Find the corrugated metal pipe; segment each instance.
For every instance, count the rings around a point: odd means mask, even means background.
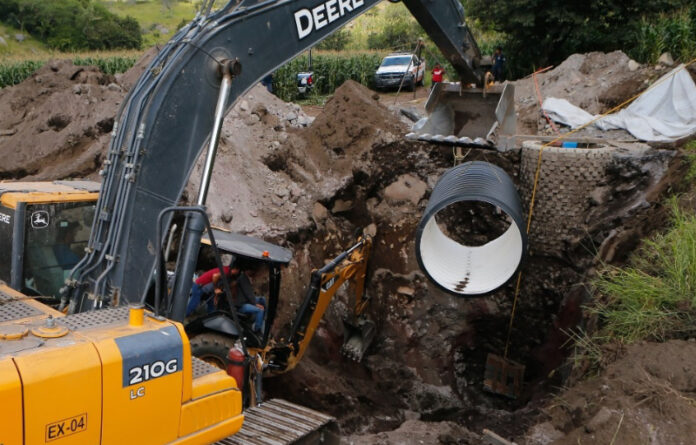
[[[501,168],[487,162],[475,161],[461,164],[447,171],[439,180],[434,188],[416,233],[416,256],[420,267],[432,282],[445,291],[461,296],[475,296],[492,292],[504,285],[516,272],[526,251],[527,239],[521,201],[512,180]],[[509,226],[502,235],[480,246],[469,246],[461,244],[444,234],[435,218],[439,211],[463,201],[473,201],[487,203],[501,210],[508,216]],[[456,224],[467,224],[467,216],[463,214]]]

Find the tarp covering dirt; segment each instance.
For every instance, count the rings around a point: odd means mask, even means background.
[[[560,64],[552,69],[534,76],[529,76],[515,82],[515,99],[518,116],[518,131],[523,134],[542,134],[551,130],[541,112],[541,102],[548,97],[564,99],[592,115],[603,113],[644,90],[655,80],[667,72],[669,68],[661,65],[651,66],[638,64],[621,51],[615,51],[610,53],[594,52],[583,54],[573,54]]]
[[[563,99],[548,97],[543,104],[543,108],[554,121],[576,128],[587,124],[597,119],[594,125],[603,130],[625,129],[640,141],[670,141],[684,138],[696,133],[696,85],[683,64],[660,79],[627,107],[613,114],[600,118],[589,113]]]

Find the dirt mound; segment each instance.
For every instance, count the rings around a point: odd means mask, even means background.
[[[696,400],[693,395],[696,390],[696,342],[675,340],[664,343],[645,343],[631,346],[598,377],[580,383],[561,393],[547,411],[548,420],[533,427],[527,434],[527,444],[575,445],[579,443],[596,443],[635,444],[642,443],[665,444],[688,444],[696,441]]]
[[[0,154],[3,160],[0,170],[0,178],[55,179],[70,177],[83,177],[96,170],[109,138],[113,126],[114,116],[124,94],[121,87],[114,83],[113,77],[105,75],[94,67],[75,66],[71,61],[62,60],[49,62],[26,80],[18,85],[0,90]]]
[[[571,55],[563,63],[551,70],[536,76],[542,98],[554,97],[564,99],[592,114],[602,113],[621,103],[649,86],[650,81],[664,74],[669,69],[665,67],[642,66],[632,63],[630,58],[620,50],[609,53],[595,52]],[[515,82],[515,97],[518,114],[518,131],[524,134],[536,134],[543,131],[547,122],[541,117],[533,76]]]
[[[319,147],[333,151],[338,155],[343,154],[344,150],[352,150],[354,146],[360,147],[374,142],[381,133],[388,132],[399,134],[403,129],[391,113],[378,102],[380,96],[356,82],[348,80],[337,89],[332,97],[326,104],[322,113],[317,118],[306,137],[312,147]]]
[[[354,82],[348,82],[338,89],[321,114],[314,120],[302,112],[298,105],[286,103],[259,86],[254,87],[247,96],[239,100],[224,121],[220,149],[215,165],[208,208],[214,222],[225,224],[234,230],[262,236],[279,237],[313,227],[313,211],[317,202],[325,204],[351,181],[355,171],[365,167],[364,156],[373,146],[393,142],[406,130],[390,120],[391,112],[375,100],[368,89]],[[188,196],[195,196],[198,189],[205,154],[203,153],[193,173],[187,189]]]
[[[155,47],[145,53],[132,69],[115,77],[103,74],[96,66],[76,66],[69,60],[51,60],[21,84],[0,90],[0,153],[4,161],[0,169],[0,179],[41,180],[90,177],[97,180],[96,172],[107,149],[116,113],[127,92],[135,83],[157,51]]]
[[[147,67],[154,57],[160,52],[160,46],[154,46],[148,50],[142,55],[131,69],[124,73],[118,74],[115,77],[117,82],[124,90],[129,91],[133,87]]]

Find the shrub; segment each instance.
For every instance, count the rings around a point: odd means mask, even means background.
[[[558,64],[576,52],[625,50],[645,45],[644,56],[635,56],[642,62],[654,57],[655,47],[662,49],[688,47],[693,45],[694,36],[683,29],[687,22],[694,23],[694,6],[691,0],[644,0],[617,2],[608,2],[604,0],[589,0],[585,2],[557,2],[549,0],[526,0],[508,1],[464,0],[467,11],[483,25],[506,36],[503,45],[507,53],[509,66],[514,76],[521,76],[532,72],[535,68]],[[662,24],[657,24],[661,17],[672,17]],[[678,54],[682,54],[682,50],[678,48]]]
[[[142,45],[142,35],[137,21],[131,17],[121,18],[110,12],[101,4],[93,0],[1,0],[0,5],[0,16],[4,22],[27,31],[50,47],[62,51],[87,50],[100,50],[121,48],[125,49],[138,48]]]
[[[316,48],[323,51],[339,51],[344,50],[350,40],[350,31],[344,28],[339,30],[319,43]]]
[[[386,13],[386,20],[378,31],[368,35],[367,42],[368,48],[374,50],[405,49],[409,50],[414,47],[419,38],[425,36],[425,32],[405,8],[389,8]]]
[[[639,61],[652,63],[656,62],[660,55],[665,52],[670,52],[673,57],[678,60],[687,61],[696,57],[696,6],[691,6],[670,14],[660,14],[650,19],[643,17],[634,27],[632,37],[635,43],[628,52],[634,58]]]

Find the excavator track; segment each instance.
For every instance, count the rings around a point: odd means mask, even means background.
[[[302,406],[291,403],[281,399],[272,399],[256,407],[246,410],[242,429],[236,434],[215,443],[215,445],[286,445],[290,444],[307,445],[317,445],[321,444],[338,445],[340,441],[337,424],[334,418]]]

